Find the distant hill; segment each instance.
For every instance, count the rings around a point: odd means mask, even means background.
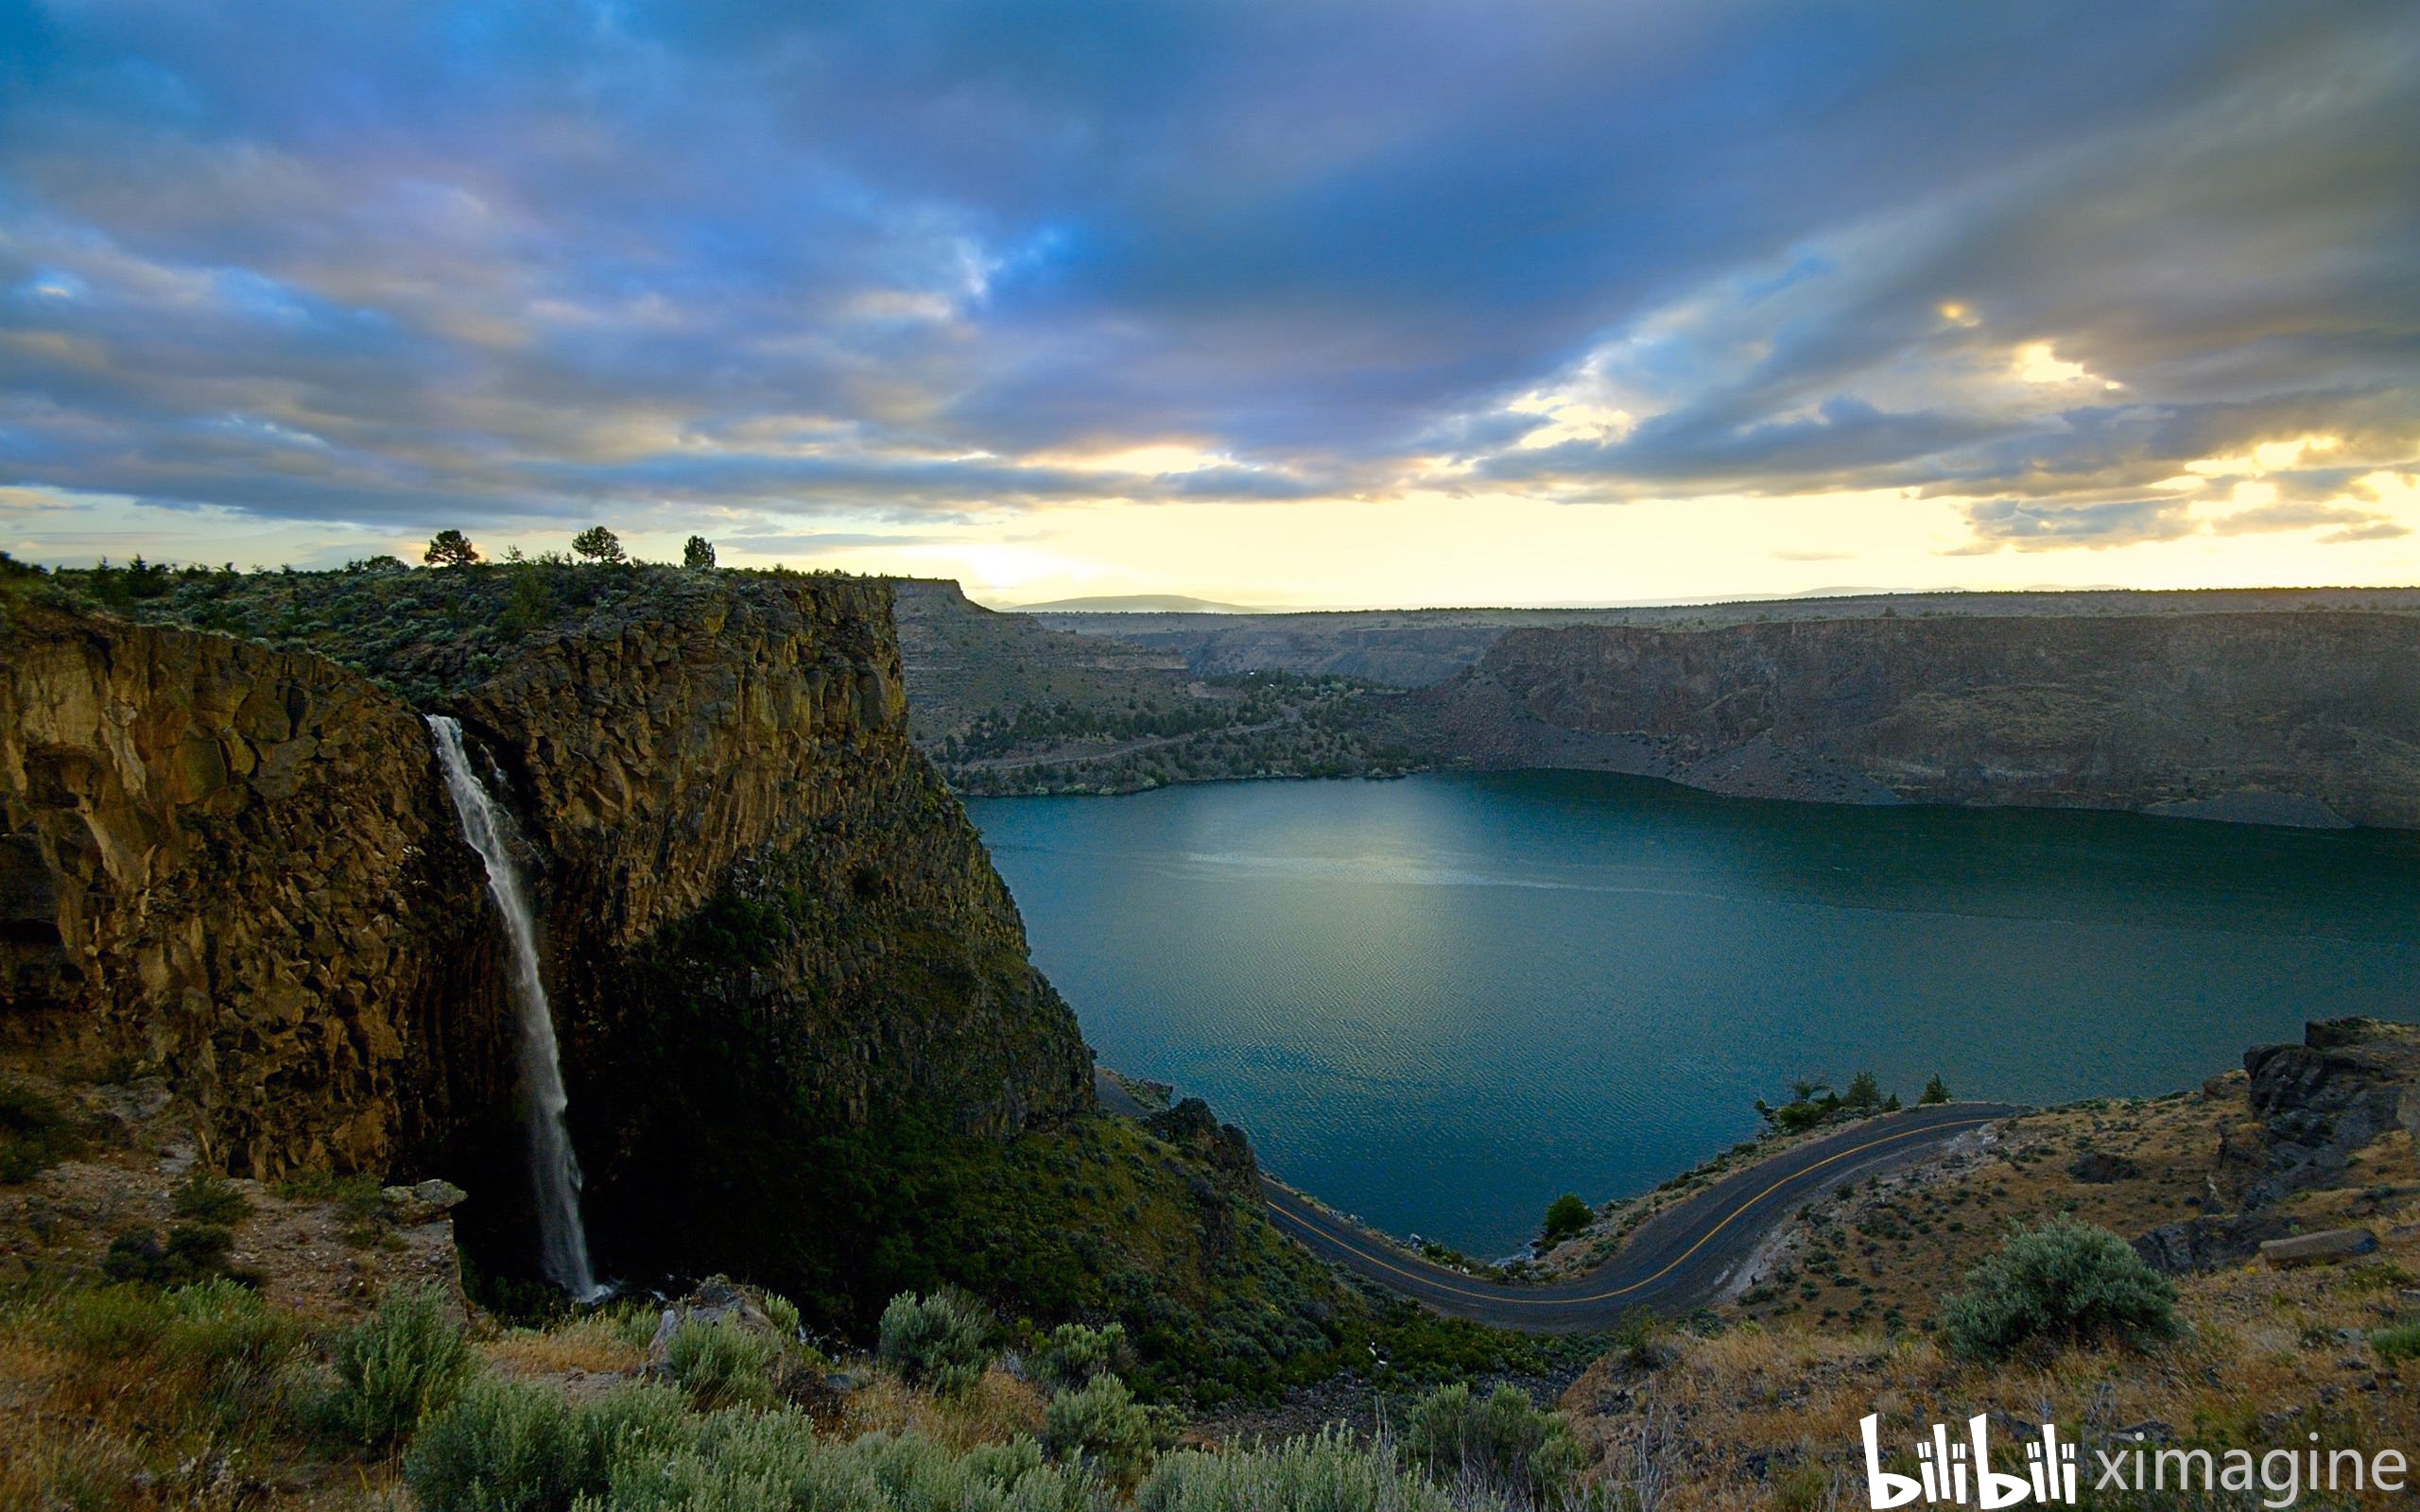
[[[1012,612],[1182,613],[1255,614],[1273,610],[1173,594],[1136,594],[1073,597],[1011,607]]]

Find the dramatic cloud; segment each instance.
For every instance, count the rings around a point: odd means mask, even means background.
[[[910,541],[1047,507],[1268,507],[1460,496],[1572,504],[1898,490],[1969,527],[1946,551],[2035,550],[2286,531],[2349,546],[2408,533],[2360,484],[2420,463],[2420,10],[2394,4],[1756,5],[1069,3],[183,5],[96,1],[0,12],[0,487],[11,516],[78,496],[404,532],[441,520],[483,530],[596,518],[669,531],[712,517],[768,551]]]

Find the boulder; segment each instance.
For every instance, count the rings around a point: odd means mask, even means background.
[[[397,1227],[411,1228],[436,1221],[467,1199],[467,1192],[443,1179],[428,1179],[411,1186],[393,1186],[381,1189],[382,1213]]]
[[[2133,1247],[2148,1265],[2165,1275],[2180,1276],[2211,1270],[2250,1260],[2265,1241],[2285,1235],[2288,1222],[2274,1214],[2239,1214],[2232,1216],[2205,1216],[2156,1228],[2132,1241]]]
[[[2262,1243],[2257,1248],[2261,1259],[2272,1267],[2280,1268],[2317,1263],[2327,1263],[2375,1251],[2377,1247],[2377,1236],[2367,1228],[2350,1228],[2292,1236]]]
[[[2134,1160],[2124,1156],[2103,1151],[2088,1151],[2079,1156],[2067,1168],[2069,1175],[2078,1180],[2090,1184],[2107,1184],[2138,1178],[2142,1174],[2140,1166]]]

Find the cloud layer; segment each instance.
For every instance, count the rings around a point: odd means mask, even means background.
[[[2373,501],[2420,451],[2420,11],[2396,4],[1908,6],[1462,4],[78,4],[0,16],[0,485],[393,529],[607,517],[640,526],[717,517],[767,542],[927,531],[1056,504],[1275,503],[1451,494],[1574,504],[1893,489],[1955,504],[1976,551],[2043,550],[2223,533],[2319,530],[2350,546],[2407,531]]]

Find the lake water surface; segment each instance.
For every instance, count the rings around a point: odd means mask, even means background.
[[[2370,832],[2318,833],[2103,814],[1817,806],[1718,799],[1650,781],[1576,772],[1197,785],[1129,797],[986,799],[969,805],[1023,911],[1037,961],[1068,998],[1106,1066],[1175,1084],[1245,1128],[1273,1173],[1393,1232],[1415,1231],[1490,1257],[1515,1249],[1558,1192],[1599,1199],[1640,1191],[1756,1130],[1755,1098],[1781,1100],[1793,1077],[1846,1078],[1866,1068],[1910,1101],[1936,1071],[1959,1095],[2039,1103],[2175,1090],[2236,1065],[2250,1043],[2298,1037],[2304,1020],[2357,1013],[2420,1021],[2420,837]]]

